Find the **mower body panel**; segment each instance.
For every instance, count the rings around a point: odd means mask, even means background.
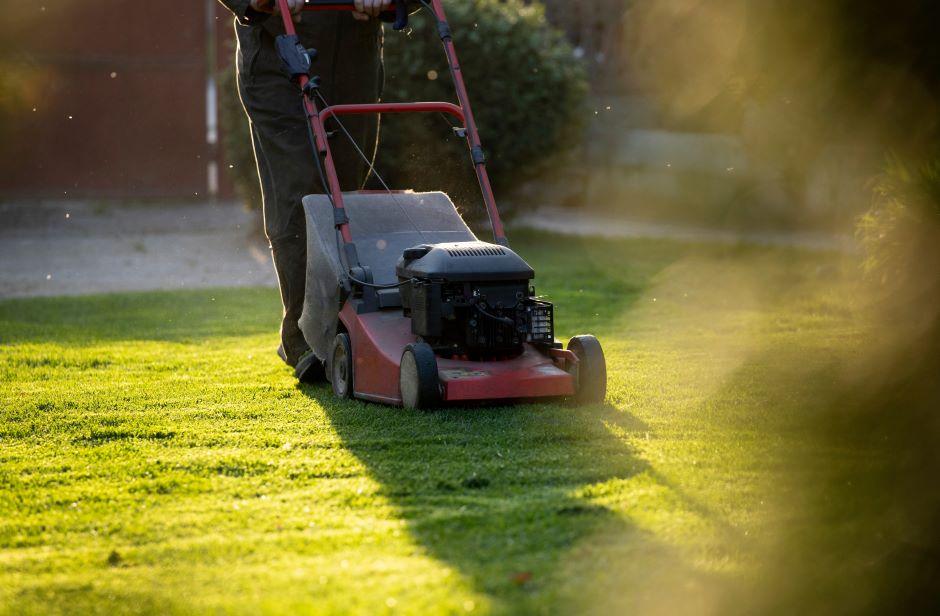
[[[523,354],[516,357],[501,360],[477,361],[438,358],[439,377],[443,390],[443,400],[447,402],[466,402],[480,400],[505,400],[574,396],[575,386],[573,375],[562,368],[559,362],[543,354],[530,344],[523,344]]]
[[[343,308],[340,318],[351,338],[353,355],[353,391],[356,398],[393,405],[402,404],[399,388],[399,367],[402,354],[407,345],[416,339],[411,332],[410,319],[403,317],[401,310],[386,310],[362,314],[357,312],[357,301],[350,299]]]
[[[525,344],[521,355],[512,358],[483,361],[453,358],[437,358],[443,402],[458,403],[462,402],[565,397],[575,395],[575,377],[567,367],[565,358],[547,356],[530,344]],[[403,316],[401,310],[391,309],[365,313],[358,313],[359,300],[348,300],[340,314],[340,319],[352,340],[354,396],[360,399],[399,406],[402,401],[399,389],[399,365],[404,348],[415,341],[409,318]]]

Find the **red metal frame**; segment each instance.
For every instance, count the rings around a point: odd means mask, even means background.
[[[433,112],[446,113],[464,121],[465,117],[462,109],[458,106],[451,103],[441,102],[414,102],[411,103],[350,104],[329,106],[320,111],[319,120],[324,123],[330,118],[337,115],[342,115],[376,113],[426,113]]]
[[[463,122],[470,151],[482,151],[482,146],[453,41],[449,37],[442,41],[456,91],[459,105],[441,102],[401,103],[389,103],[329,106],[322,110],[308,97],[304,98],[305,108],[313,130],[317,148],[324,159],[324,170],[334,206],[338,209],[344,209],[343,195],[326,134],[325,121],[334,115],[373,113],[411,113],[444,112],[455,116]],[[484,161],[475,161],[474,166],[496,242],[504,245],[508,244]],[[303,11],[353,11],[353,2],[348,1],[305,6]],[[277,0],[285,30],[288,35],[296,35],[296,29],[288,8],[287,0]],[[431,0],[431,5],[441,23],[448,23],[441,0]],[[353,240],[347,223],[339,226],[340,233],[344,243],[349,244]],[[299,84],[302,90],[310,80],[306,75],[300,75]]]
[[[459,103],[466,117],[465,124],[468,142],[471,149],[482,148],[481,142],[475,121],[471,110],[469,98],[452,38],[448,37],[443,42],[452,78],[455,85]],[[485,162],[475,162],[475,168],[496,241],[500,244],[507,244],[505,233],[496,205],[495,198],[485,166]],[[441,0],[432,0],[431,4],[440,22],[447,25],[447,18]]]

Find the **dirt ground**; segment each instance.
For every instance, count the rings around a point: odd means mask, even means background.
[[[235,203],[156,205],[112,205],[88,202],[64,201],[60,202],[0,204],[0,298],[86,294],[107,292],[210,287],[277,286],[267,244],[258,232],[259,225],[254,216]]]

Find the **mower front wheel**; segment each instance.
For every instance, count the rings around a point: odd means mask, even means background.
[[[602,348],[596,337],[592,335],[581,335],[570,338],[567,348],[578,357],[577,371],[578,375],[575,400],[579,404],[602,403],[606,396],[607,375],[606,370],[606,362]]]
[[[400,365],[400,390],[403,406],[407,409],[426,409],[433,408],[439,405],[441,401],[441,395],[436,357],[431,346],[426,343],[416,343],[407,345],[402,355]]]
[[[335,396],[342,398],[351,398],[353,394],[353,362],[351,346],[349,335],[345,333],[341,333],[335,336],[330,365],[330,373],[332,386]]]

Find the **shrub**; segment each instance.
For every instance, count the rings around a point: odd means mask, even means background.
[[[526,5],[520,0],[444,0],[474,112],[488,158],[488,169],[496,189],[506,189],[528,178],[568,143],[575,143],[580,132],[587,89],[586,72],[561,33],[546,22],[541,4]],[[450,190],[460,203],[462,195],[476,194],[475,177],[464,140],[455,138],[440,116],[385,116],[382,121],[381,144],[376,168],[391,187]],[[412,16],[407,32],[385,31],[385,101],[456,100],[447,64],[435,26],[425,10]],[[225,117],[227,164],[233,164],[242,196],[256,194],[256,178],[243,170],[252,150],[232,79],[223,91]]]
[[[561,33],[546,23],[541,5],[524,5],[520,0],[444,0],[474,112],[488,157],[488,168],[495,186],[506,187],[524,179],[554,152],[578,134],[587,89],[585,71]],[[443,51],[427,12],[415,15],[410,33],[386,33],[386,100],[454,100],[453,87]],[[395,172],[396,181],[403,176],[419,182],[427,171],[400,164],[401,156],[420,157],[432,164],[456,152],[461,164],[467,165],[465,143],[452,138],[446,143],[448,129],[435,117],[419,122],[399,116],[385,118],[381,163]]]
[[[870,359],[856,362],[844,396],[836,410],[845,421],[836,425],[832,434],[857,431],[866,448],[875,442],[890,443],[890,453],[878,461],[879,470],[863,480],[871,494],[878,494],[883,505],[871,511],[874,519],[898,518],[897,533],[876,536],[867,549],[879,556],[869,560],[870,579],[876,581],[870,612],[940,604],[936,583],[937,557],[940,552],[940,494],[932,488],[940,471],[940,383],[937,369],[940,347],[940,155],[919,164],[909,164],[894,156],[877,181],[872,209],[860,222],[858,233],[865,250],[865,269],[876,289],[872,323],[863,354]]]
[[[940,262],[938,247],[940,243],[940,154],[924,162],[916,164],[905,163],[899,156],[891,156],[875,185],[873,204],[868,213],[861,218],[858,227],[858,236],[865,251],[864,269],[888,294],[901,301],[918,301],[924,293],[936,293],[936,264]]]

